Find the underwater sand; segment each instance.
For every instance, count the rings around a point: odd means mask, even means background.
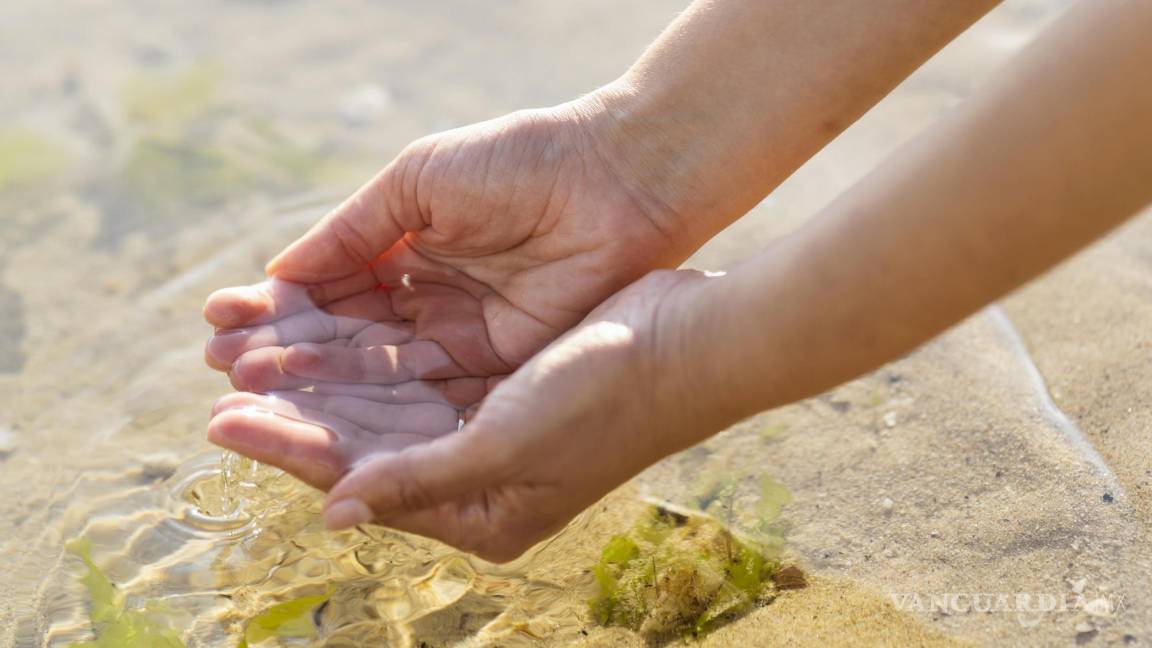
[[[80,561],[62,551],[66,539],[88,537],[96,561],[136,605],[159,599],[184,612],[189,646],[234,645],[247,620],[286,598],[318,593],[333,579],[345,585],[326,610],[324,644],[519,645],[642,645],[636,633],[592,624],[585,604],[595,591],[589,572],[607,539],[629,527],[640,506],[637,493],[688,505],[699,501],[704,476],[731,486],[725,521],[738,527],[754,505],[757,480],[766,473],[786,484],[794,501],[783,510],[789,555],[811,575],[810,584],[729,623],[699,642],[705,645],[933,645],[955,641],[984,645],[1146,645],[1152,641],[1152,443],[1148,385],[1152,380],[1152,217],[1144,217],[1053,273],[905,359],[818,398],[759,416],[650,470],[526,560],[501,569],[468,560],[433,544],[380,531],[329,535],[318,528],[316,495],[284,478],[241,491],[251,522],[211,515],[220,462],[202,437],[209,405],[228,382],[202,365],[200,305],[213,288],[258,280],[264,261],[413,137],[525,107],[559,102],[617,75],[684,3],[671,1],[514,4],[477,8],[469,3],[233,3],[217,6],[96,0],[69,8],[68,21],[48,4],[19,1],[0,7],[0,344],[0,646],[60,646],[92,636]],[[1009,1],[922,70],[750,214],[690,260],[694,267],[727,267],[796,225],[966,94],[1065,3]],[[1047,612],[932,605],[932,598],[974,594],[1059,597],[1065,608]]]

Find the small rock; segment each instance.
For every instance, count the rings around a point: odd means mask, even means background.
[[[1102,497],[1102,501],[1107,504],[1110,504],[1114,502],[1114,498],[1112,494],[1105,492]]]
[[[1096,631],[1096,627],[1090,622],[1087,621],[1083,621],[1076,624],[1074,628],[1077,634],[1086,634],[1091,633]]]
[[[180,460],[175,454],[169,453],[157,453],[142,456],[137,458],[140,465],[141,474],[143,478],[150,481],[154,481],[166,479],[174,474],[180,464]]]
[[[896,553],[893,549],[889,548],[884,550],[883,555],[887,558],[892,558],[896,557]]]
[[[1081,594],[1083,593],[1087,583],[1087,578],[1081,578],[1077,580],[1070,583],[1071,591],[1076,594]]]
[[[891,512],[894,506],[894,503],[892,499],[885,497],[881,502],[881,506],[885,512]]]
[[[929,534],[931,538],[939,538],[941,534],[938,530],[931,530]]]
[[[392,105],[392,95],[381,85],[370,83],[357,86],[345,93],[339,100],[339,115],[347,125],[353,127],[361,127],[369,125]]]
[[[882,420],[886,427],[891,428],[896,426],[897,420],[897,415],[895,411],[890,411],[883,415]]]

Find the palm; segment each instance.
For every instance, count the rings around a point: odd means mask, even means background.
[[[397,404],[393,390],[379,385],[342,385],[322,392],[290,391],[266,395],[238,392],[218,401],[210,434],[216,442],[282,466],[300,478],[338,498],[352,496],[368,502],[378,520],[393,527],[436,538],[494,560],[508,560],[551,533],[652,460],[676,449],[683,420],[658,421],[667,404],[648,403],[646,408],[625,407],[623,401],[638,398],[633,386],[651,382],[645,371],[655,365],[649,344],[663,303],[698,275],[684,271],[649,276],[607,301],[574,330],[542,352],[491,394],[460,434],[445,434],[457,425],[456,411],[448,404],[428,401]],[[412,382],[399,389],[415,389]]]
[[[315,451],[293,456],[273,441],[277,436],[255,424],[243,452],[293,471],[319,487],[326,487],[363,456],[409,445],[457,429],[458,413],[479,402],[493,385],[585,316],[598,303],[651,268],[677,263],[680,251],[661,233],[653,203],[622,180],[588,134],[569,116],[541,110],[446,133],[415,143],[365,188],[272,263],[275,280],[253,289],[229,289],[212,296],[205,310],[210,322],[224,329],[208,345],[209,364],[228,371],[237,389],[276,395],[276,401],[241,395],[227,397],[220,408],[243,403],[274,412],[283,421],[324,421],[324,434],[300,427],[296,441]],[[301,467],[300,456],[320,457],[322,466]]]

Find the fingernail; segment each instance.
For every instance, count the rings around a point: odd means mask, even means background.
[[[334,531],[348,528],[365,523],[373,519],[374,515],[370,508],[361,500],[354,498],[350,498],[338,501],[326,507],[323,513],[324,524],[327,528]]]
[[[232,328],[234,329],[217,329],[214,334],[217,337],[225,337],[240,334],[248,332],[246,329]]]

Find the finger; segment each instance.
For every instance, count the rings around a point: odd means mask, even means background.
[[[221,289],[211,294],[207,300],[203,312],[208,323],[219,329],[228,329],[274,321],[295,313],[311,310],[357,294],[372,290],[379,283],[371,269],[362,271],[321,284],[309,285],[275,278],[253,285]]]
[[[431,341],[416,341],[405,344],[359,348],[305,343],[289,346],[283,357],[283,369],[292,375],[327,382],[393,384],[411,381],[465,377],[468,373],[457,364],[439,344]]]
[[[381,518],[372,513],[372,522],[396,530],[434,539],[491,562],[500,563],[515,559],[539,540],[549,535],[538,522],[516,523],[508,521],[498,505],[493,506],[485,501],[486,495],[474,492],[458,501],[446,503],[417,511]],[[368,508],[358,500],[345,499],[328,506],[325,512],[325,521],[349,514],[354,519],[361,506]]]
[[[389,385],[381,385],[358,383],[337,383],[317,382],[313,388],[316,393],[336,394],[366,399],[384,403],[413,403],[422,402],[447,404],[459,409],[477,404],[485,397],[492,383],[492,379],[478,378],[457,378],[444,380],[421,380]]]
[[[355,315],[338,315],[317,309],[291,315],[273,323],[244,328],[220,330],[208,341],[205,351],[209,366],[225,369],[241,354],[261,347],[276,346],[284,347],[303,342],[321,343],[346,338],[356,345],[402,344],[413,340],[413,324],[399,321],[376,321],[392,317],[390,308],[385,305],[374,308],[376,313],[365,312],[367,308],[356,309]]]
[[[282,252],[268,264],[266,270],[269,275],[292,281],[308,283],[320,283],[361,271],[386,250],[398,242],[405,233],[405,227],[397,220],[394,205],[398,196],[390,195],[390,183],[395,177],[391,164],[387,169],[326,216],[303,236]],[[418,229],[423,223],[409,223],[412,229]]]
[[[228,373],[232,386],[239,391],[264,392],[279,390],[299,389],[311,387],[315,381],[311,379],[288,373],[284,365],[285,349],[281,347],[264,347],[241,354],[233,363]]]
[[[492,435],[485,435],[467,427],[459,433],[447,435],[426,444],[412,446],[401,452],[376,455],[362,461],[332,488],[325,506],[325,519],[330,528],[344,528],[367,521],[373,517],[383,520],[397,518],[448,503],[469,493],[502,483],[507,478],[512,463],[507,447],[493,441]],[[357,500],[371,511],[371,515],[358,520],[348,517],[349,509],[355,509]],[[360,518],[365,510],[359,509]]]
[[[499,494],[493,495],[479,491],[472,491],[455,500],[413,512],[383,517],[378,516],[359,499],[344,499],[326,506],[325,522],[343,517],[349,520],[362,519],[366,510],[372,522],[392,529],[434,539],[493,563],[507,563],[520,557],[539,542],[560,532],[578,511],[558,511],[551,508],[546,516],[534,511],[526,516],[509,513],[516,508],[514,504],[507,506]]]
[[[310,423],[327,429],[345,439],[370,436],[367,432],[353,423],[336,415],[318,409],[305,406],[280,397],[277,393],[265,394],[256,394],[248,392],[232,392],[221,397],[213,404],[212,415],[216,416],[230,410],[243,410],[257,413],[272,414],[303,423]]]
[[[301,421],[253,408],[225,410],[214,416],[209,423],[207,439],[216,445],[233,450],[260,462],[278,467],[317,488],[329,489],[345,471],[351,458],[334,431],[316,424]]]
[[[237,392],[226,395],[217,400],[213,407],[213,416],[228,410],[248,408],[268,412],[299,421],[319,425],[347,437],[356,436],[371,439],[363,433],[375,435],[398,434],[422,436],[428,440],[459,429],[459,415],[457,410],[449,406],[426,403],[402,404],[386,404],[352,397],[324,395],[301,391],[262,393]]]
[[[291,406],[303,410],[328,414],[349,422],[367,431],[379,434],[411,434],[433,438],[458,430],[460,416],[458,410],[448,404],[425,403],[392,404],[342,395],[331,395],[300,391],[269,393],[282,406]]]
[[[314,487],[326,490],[336,483],[356,459],[371,452],[394,453],[414,445],[428,443],[428,438],[420,435],[394,434],[379,435],[367,432],[347,422],[331,421],[328,426],[313,422],[327,420],[323,413],[305,410],[299,411],[300,421],[297,417],[260,409],[257,405],[221,410],[209,423],[208,440],[222,447],[236,451],[260,462],[280,468]]]

